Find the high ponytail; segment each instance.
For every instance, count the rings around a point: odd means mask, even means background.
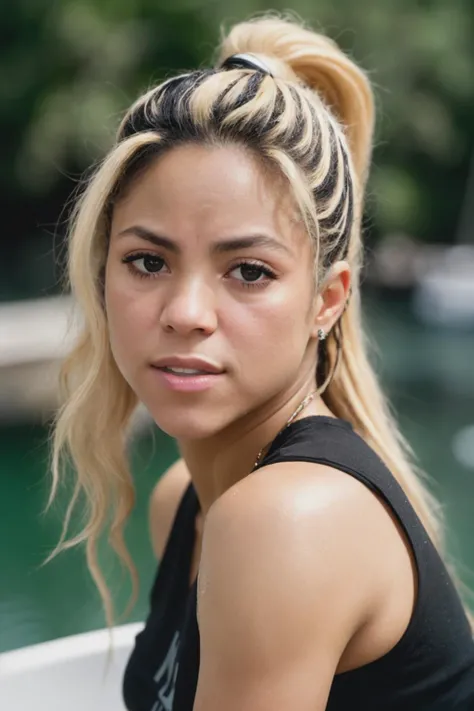
[[[294,23],[273,16],[246,21],[234,26],[227,37],[223,38],[220,50],[219,64],[234,53],[252,53],[266,58],[282,78],[299,81],[317,93],[340,122],[345,130],[360,190],[365,186],[370,162],[374,124],[374,103],[370,84],[365,73],[328,37],[314,32]]]

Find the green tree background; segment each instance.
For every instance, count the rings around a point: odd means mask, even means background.
[[[0,128],[2,139],[0,171],[0,206],[2,218],[0,273],[0,299],[45,295],[58,289],[58,275],[54,257],[64,231],[64,206],[82,172],[108,148],[122,112],[142,90],[177,71],[210,64],[221,27],[266,10],[286,11],[288,5],[276,0],[270,5],[259,0],[86,0],[19,0],[0,6]],[[403,232],[426,242],[454,242],[473,148],[474,104],[474,4],[472,0],[293,0],[291,10],[338,41],[370,74],[375,87],[378,110],[376,144],[367,205],[369,244],[386,233]]]

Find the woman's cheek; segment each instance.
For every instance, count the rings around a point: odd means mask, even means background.
[[[145,313],[135,308],[130,302],[120,299],[109,308],[108,317],[109,337],[113,356],[121,372],[128,381],[133,377],[133,373],[140,367],[141,362],[152,358],[154,354],[146,354],[147,333],[150,334],[150,329]]]

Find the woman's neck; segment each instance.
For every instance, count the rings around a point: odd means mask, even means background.
[[[204,518],[212,505],[223,493],[252,472],[259,451],[270,444],[283,428],[300,403],[311,390],[306,386],[290,397],[279,408],[274,408],[264,416],[246,417],[245,421],[236,423],[208,439],[202,440],[179,441],[179,449],[189,471],[200,503],[202,513]],[[315,396],[313,400],[299,413],[295,420],[314,415],[334,416],[325,404],[320,396]]]

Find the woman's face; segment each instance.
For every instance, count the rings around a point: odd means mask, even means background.
[[[295,217],[288,187],[264,170],[255,159],[238,147],[211,147],[186,145],[167,152],[136,180],[114,210],[106,269],[105,296],[111,346],[118,368],[161,429],[182,440],[212,436],[243,417],[287,400],[315,371],[317,326],[313,304],[313,257],[309,239]],[[179,374],[178,367],[197,372]]]

